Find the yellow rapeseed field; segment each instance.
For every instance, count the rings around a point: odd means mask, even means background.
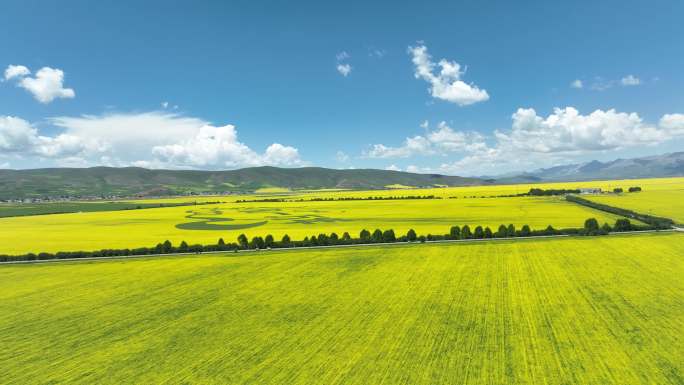
[[[423,244],[317,250],[301,250],[88,262],[64,262],[17,266],[0,266],[3,294],[0,298],[0,384],[330,384],[477,384],[599,384],[604,385],[681,384],[684,372],[682,331],[684,327],[684,234],[668,234],[495,241],[476,244],[427,245]]]
[[[394,229],[397,234],[405,234],[411,227],[420,234],[446,234],[452,225],[489,226],[494,230],[501,224],[514,224],[517,228],[527,223],[534,229],[542,229],[551,224],[556,228],[581,227],[587,217],[595,217],[601,222],[615,223],[616,216],[567,202],[558,197],[517,197],[513,198],[491,198],[353,201],[232,203],[137,210],[93,212],[4,218],[0,219],[0,254],[16,254],[30,252],[47,252],[152,246],[167,239],[176,244],[181,242],[209,244],[217,242],[220,237],[227,241],[235,241],[239,234],[244,233],[250,237],[271,234],[278,239],[287,234],[293,239],[302,239],[306,236],[335,232],[341,235],[347,231],[356,236],[363,229]]]

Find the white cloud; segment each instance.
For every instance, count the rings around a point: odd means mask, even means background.
[[[440,122],[435,130],[427,131],[425,135],[419,135],[407,138],[401,146],[397,147],[393,147],[380,144],[373,145],[372,148],[365,153],[365,157],[376,158],[405,158],[420,155],[425,156],[439,154],[443,155],[451,152],[468,151],[482,146],[484,142],[483,136],[475,132],[464,132],[456,131],[449,127],[446,122]],[[427,122],[423,122],[421,128],[428,129]]]
[[[570,87],[573,88],[577,89],[581,89],[583,88],[583,84],[582,80],[578,79],[577,79],[572,82],[571,81]]]
[[[297,148],[289,146],[284,146],[278,143],[272,143],[266,150],[261,162],[262,164],[288,166],[301,166],[305,164],[301,159]]]
[[[467,84],[460,79],[464,75],[465,70],[462,71],[459,63],[443,59],[438,62],[440,69],[439,73],[435,75],[435,63],[432,62],[426,46],[421,45],[417,47],[409,47],[408,51],[412,56],[412,61],[415,67],[415,77],[420,78],[431,84],[430,90],[432,97],[454,103],[463,106],[472,104],[488,100],[489,96],[486,90],[478,88],[475,84]]]
[[[64,72],[59,69],[55,69],[48,67],[44,67],[37,71],[34,77],[30,77],[30,72],[27,67],[10,65],[5,72],[5,79],[9,79],[18,78],[17,85],[31,93],[35,99],[42,103],[47,104],[58,98],[74,98],[75,94],[74,90],[70,88],[64,88]]]
[[[446,156],[452,154],[461,155],[456,160],[445,162],[434,168],[427,167],[415,168],[415,172],[434,172],[464,175],[500,174],[509,171],[540,168],[580,160],[588,154],[602,153],[643,146],[655,146],[674,139],[684,137],[684,114],[668,114],[663,116],[657,124],[646,123],[637,113],[627,113],[614,110],[596,110],[584,116],[574,107],[555,108],[549,116],[539,116],[535,110],[530,108],[519,108],[512,116],[511,128],[507,130],[496,130],[489,140],[479,133],[456,131],[443,122],[423,136],[407,138],[402,146],[391,147],[376,143],[365,155],[376,158],[403,158],[419,155],[435,155]]]
[[[630,75],[627,76],[622,78],[620,82],[624,86],[635,86],[641,84],[641,80],[638,78],[630,74]]]
[[[67,129],[67,132],[80,136],[96,135],[117,150],[115,154],[124,161],[142,161],[160,167],[183,168],[235,168],[248,166],[275,165],[293,166],[305,164],[301,160],[297,149],[276,143],[269,146],[264,154],[259,154],[238,140],[236,128],[232,125],[215,126],[201,119],[170,113],[150,112],[139,114],[122,114],[99,116],[87,116],[75,118],[64,117],[53,119],[54,124]]]
[[[393,164],[389,165],[390,166],[385,167],[385,170],[394,171],[401,171],[401,168]]]
[[[28,122],[20,118],[9,116],[0,116],[0,150],[3,155],[34,156],[45,158],[54,158],[74,156],[79,156],[92,151],[97,151],[100,147],[98,140],[88,140],[64,133],[52,137],[39,135],[38,130]]]
[[[496,132],[496,137],[500,143],[504,143],[522,151],[548,153],[607,150],[628,147],[637,145],[658,144],[669,138],[667,132],[652,125],[644,123],[638,114],[618,112],[613,109],[605,111],[597,110],[587,115],[582,115],[573,107],[555,108],[553,113],[545,118],[538,116],[534,109],[519,109],[512,115],[513,123],[511,133]]]
[[[336,57],[337,61],[342,61],[351,57],[350,56],[346,51],[342,51],[338,53],[337,52]]]
[[[475,170],[481,175],[485,173],[498,173],[514,170],[546,167],[577,160],[588,154],[619,150],[641,146],[654,146],[684,135],[684,114],[669,114],[662,117],[658,125],[646,123],[635,113],[626,113],[613,110],[598,110],[583,116],[574,107],[555,108],[553,113],[545,117],[537,115],[534,109],[519,108],[512,116],[512,125],[509,131],[494,131],[495,145],[489,146],[471,147],[466,156],[454,162],[443,164],[439,167],[440,172],[467,174]]]
[[[16,77],[22,77],[26,76],[30,74],[30,70],[26,67],[22,65],[9,65],[6,69],[4,73],[4,80],[8,80],[12,79]]]
[[[684,114],[666,114],[659,120],[659,125],[664,129],[668,131],[671,136],[679,136],[684,135]]]
[[[384,57],[386,54],[387,53],[386,50],[374,48],[373,49],[372,47],[368,49],[368,56],[380,59]]]
[[[345,77],[346,77],[351,73],[352,69],[351,65],[346,63],[344,64],[338,64],[337,67],[336,66],[338,72]]]
[[[350,159],[349,155],[342,151],[337,151],[335,158],[338,162],[344,163],[348,161]]]
[[[161,103],[161,107],[164,109],[167,109],[169,106],[169,102],[167,101],[165,101]]]

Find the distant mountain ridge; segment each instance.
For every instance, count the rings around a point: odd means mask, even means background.
[[[518,183],[560,181],[577,181],[611,179],[621,179],[667,177],[684,176],[684,151],[660,155],[626,159],[618,159],[611,161],[603,162],[595,160],[589,162],[557,166],[511,176],[496,178],[497,183]]]
[[[224,171],[172,170],[154,170],[132,167],[121,168],[103,167],[81,168],[54,168],[23,170],[0,170],[0,200],[35,198],[119,196],[155,196],[233,192],[248,192],[267,187],[280,187],[294,190],[331,188],[350,189],[380,189],[393,185],[420,187],[552,182],[684,176],[684,151],[662,155],[602,162],[598,161],[557,166],[520,174],[488,178],[449,176],[438,174],[420,174],[398,171],[371,169],[359,169],[343,170],[314,167],[294,168],[256,167]]]
[[[400,185],[420,187],[480,185],[490,183],[482,179],[434,174],[419,174],[389,170],[361,169],[340,170],[315,167],[294,168],[256,167],[225,171],[172,170],[154,170],[132,167],[123,168],[101,167],[90,168],[57,168],[22,170],[0,170],[0,200],[70,196],[157,196],[196,193],[247,192],[267,187],[281,187],[295,190],[306,189],[340,188],[345,189],[379,189],[391,185]]]

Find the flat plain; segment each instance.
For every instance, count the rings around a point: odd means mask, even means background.
[[[0,299],[0,383],[140,384],[144,383],[265,384],[684,384],[683,340],[684,320],[684,235],[671,233],[436,245],[422,244],[318,250],[272,251],[206,256],[0,266],[3,295]]]
[[[392,229],[398,234],[405,234],[411,227],[420,234],[446,234],[452,225],[489,226],[494,230],[500,225],[512,223],[519,228],[527,223],[534,229],[542,229],[550,225],[556,228],[581,227],[587,218],[596,217],[600,223],[607,222],[613,224],[618,217],[607,213],[564,201],[561,197],[514,197],[506,198],[413,199],[332,201],[223,203],[205,205],[103,212],[85,212],[65,214],[0,218],[0,253],[11,254],[119,248],[151,247],[168,239],[177,245],[182,241],[190,243],[215,244],[219,238],[233,243],[242,232],[250,237],[271,234],[278,239],[287,234],[293,239],[301,240],[306,236],[335,232],[341,235],[346,232],[357,236],[362,229]],[[406,194],[425,194],[420,190],[409,190]],[[337,193],[324,192],[317,196],[333,196]]]

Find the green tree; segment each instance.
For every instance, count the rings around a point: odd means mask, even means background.
[[[371,235],[369,231],[365,229],[364,229],[360,232],[360,236],[359,238],[364,241],[366,241],[371,238],[370,237]]]
[[[274,238],[271,234],[267,234],[264,240],[264,243],[265,247],[269,247],[267,248],[273,247],[274,243],[275,243]]]
[[[489,226],[484,229],[484,237],[487,238],[493,238],[493,233]]]
[[[594,218],[590,218],[585,221],[584,226],[584,234],[589,235],[598,235],[599,231],[599,226],[598,221]]]
[[[163,244],[163,246],[162,251],[165,253],[170,253],[173,249],[172,243],[168,240],[166,240]]]
[[[614,188],[613,191],[615,193],[622,193],[623,191],[623,189],[618,187],[619,188]]]
[[[179,252],[187,252],[188,250],[188,244],[184,241],[182,241],[178,249]]]
[[[505,225],[501,224],[498,229],[495,235],[498,238],[502,238],[507,237],[507,229]]]
[[[349,233],[348,232],[344,232],[343,237],[342,235],[342,240],[346,242],[350,241],[351,239],[351,237]]]
[[[265,242],[263,238],[259,236],[255,236],[257,237],[253,237],[251,243],[251,247],[254,249],[263,249],[265,246]]]
[[[478,239],[483,239],[484,237],[484,231],[482,227],[483,226],[477,226],[474,231],[473,236],[473,238]]]
[[[526,224],[521,228],[520,235],[520,236],[527,237],[528,237],[531,235],[531,231],[530,227]]]
[[[546,229],[544,231],[544,235],[554,235],[558,232],[550,225],[548,225]]]
[[[225,242],[223,238],[219,238],[218,242],[217,243],[218,246],[224,246],[225,244]]]
[[[383,234],[381,230],[380,229],[376,229],[371,236],[373,242],[382,242],[383,239],[382,234]]]
[[[450,239],[454,239],[455,240],[460,238],[461,234],[461,230],[459,226],[452,226],[450,229],[450,234],[449,232]]]
[[[619,218],[621,219],[617,219],[614,226],[614,230],[618,232],[621,232],[628,231],[632,230],[632,225],[629,219],[623,218]]]
[[[338,244],[339,239],[338,235],[334,232],[332,232],[329,237],[329,239],[330,243],[334,245],[334,244]]]
[[[469,226],[468,225],[464,225],[461,231],[461,239],[471,239],[472,237],[472,233]]]
[[[601,228],[600,230],[600,234],[605,235],[611,232],[612,230],[611,226],[607,223],[604,223]]]
[[[247,236],[244,234],[240,234],[237,239],[238,241],[238,243],[241,249],[247,249],[249,246],[249,244]]]
[[[507,237],[515,237],[516,235],[516,230],[514,225],[513,224],[509,224],[507,228]]]
[[[410,229],[407,233],[407,235],[406,236],[408,241],[412,242],[417,240],[417,236],[415,231],[412,229]]]
[[[281,243],[286,246],[290,245],[291,241],[291,240],[288,234],[285,234],[282,238]]]
[[[382,238],[383,242],[395,242],[396,240],[396,236],[394,231],[392,230],[394,229],[388,229],[390,230],[385,230],[382,235]]]

